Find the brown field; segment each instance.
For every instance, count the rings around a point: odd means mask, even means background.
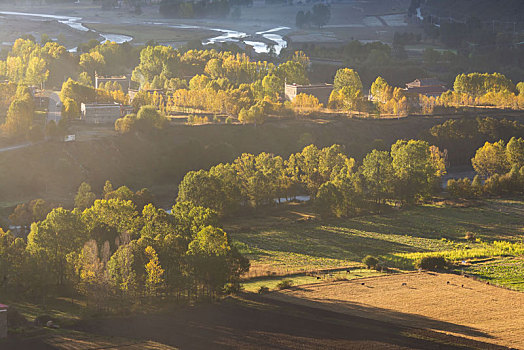
[[[311,285],[305,285],[277,293],[270,293],[269,297],[282,301],[295,303],[306,306],[311,306],[402,325],[422,328],[514,348],[524,348],[524,294],[496,287],[459,275],[429,273],[410,273],[368,278],[351,281],[335,282]]]
[[[124,318],[86,320],[79,322],[74,328],[85,334],[92,334],[94,339],[108,337],[123,337],[131,343],[144,340],[180,349],[291,349],[295,350],[332,349],[346,350],[351,349],[440,349],[452,350],[467,349],[507,349],[500,346],[421,328],[415,328],[380,320],[376,320],[320,308],[269,298],[252,293],[233,298],[228,298],[219,303],[187,307],[159,314],[136,315]],[[127,349],[127,346],[116,345],[111,349]],[[398,313],[398,317],[411,317],[411,315]],[[74,349],[71,347],[56,347],[60,349]],[[448,323],[441,323],[444,328]]]

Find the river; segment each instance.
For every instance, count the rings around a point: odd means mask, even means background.
[[[290,29],[289,27],[278,27],[255,33],[275,43],[274,46],[261,41],[251,40],[242,40],[250,36],[247,33],[233,30],[217,28],[211,28],[203,26],[193,25],[174,25],[169,23],[159,22],[145,22],[143,24],[164,26],[172,28],[189,29],[198,29],[216,31],[221,33],[220,35],[203,41],[203,45],[225,42],[243,42],[254,47],[255,52],[260,53],[269,52],[271,47],[273,47],[277,56],[283,48],[287,47],[287,43],[280,34],[275,34],[280,31]],[[5,11],[0,11],[0,14],[16,16],[22,16],[35,17],[45,19],[54,19],[61,23],[65,24],[73,29],[85,32],[91,30],[82,24],[82,18],[78,17],[46,14]],[[121,34],[107,33],[103,33],[94,31],[105,39],[103,42],[112,41],[120,44],[126,42],[133,40],[133,37]],[[69,51],[75,52],[77,48],[69,48]]]

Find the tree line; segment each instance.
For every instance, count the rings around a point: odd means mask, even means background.
[[[59,207],[53,208],[40,200],[16,209],[14,215],[29,213],[28,220],[34,219],[27,238],[17,238],[9,232],[0,231],[0,289],[11,296],[41,298],[50,295],[84,295],[90,306],[101,308],[127,307],[144,299],[167,297],[188,300],[219,295],[225,291],[238,290],[240,276],[249,269],[249,261],[241,255],[221,228],[215,211],[186,202],[178,202],[169,213],[152,205],[147,189],[134,193],[124,186],[114,190],[110,182],[106,182],[101,199],[97,199],[88,184],[81,184],[75,200],[76,208],[70,210]]]
[[[520,194],[524,193],[524,139],[513,137],[506,144],[503,139],[495,142],[487,142],[475,152],[475,156],[471,159],[471,163],[477,174],[472,181],[468,178],[448,180],[447,189],[452,196],[458,198],[481,198],[490,196],[511,195]]]
[[[372,150],[358,167],[355,160],[344,154],[341,146],[335,145],[320,149],[313,145],[305,147],[301,152],[291,155],[285,160],[281,157],[266,153],[255,155],[245,153],[230,163],[220,164],[209,169],[189,172],[180,183],[177,200],[190,202],[196,205],[212,208],[222,215],[229,215],[247,207],[257,207],[273,205],[283,198],[290,198],[307,193],[316,204],[320,213],[325,216],[345,216],[360,212],[365,209],[393,201],[401,203],[411,203],[427,197],[440,187],[439,180],[446,170],[444,153],[424,141],[416,140],[403,141],[399,140],[387,151]]]

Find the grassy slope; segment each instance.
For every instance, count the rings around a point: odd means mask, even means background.
[[[327,222],[298,220],[300,216],[309,215],[307,206],[290,206],[281,216],[272,215],[261,221],[257,218],[226,224],[233,238],[241,249],[252,261],[251,277],[275,274],[279,275],[323,269],[352,266],[358,266],[365,255],[386,256],[392,254],[444,251],[467,247],[472,248],[482,247],[480,243],[469,243],[464,238],[466,232],[474,232],[482,241],[506,240],[518,242],[523,239],[524,201],[518,200],[489,200],[484,205],[471,207],[454,207],[443,205],[428,205],[386,214],[365,216],[342,220],[335,220]],[[522,272],[524,268],[517,264],[514,268]],[[502,276],[494,275],[494,280],[500,280]]]

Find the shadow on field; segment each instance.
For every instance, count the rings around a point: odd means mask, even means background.
[[[407,325],[414,326],[418,328],[431,329],[439,331],[450,332],[475,337],[481,337],[489,339],[493,338],[493,336],[472,327],[462,325],[434,319],[421,315],[409,313],[405,313],[387,309],[344,301],[336,299],[323,298],[321,302],[300,298],[287,294],[278,294],[279,301],[298,304],[315,309],[327,309],[344,313],[351,313],[350,317],[362,318],[367,320],[366,315],[375,319],[379,319],[383,322],[388,323],[393,323],[397,325]],[[366,284],[362,287],[374,288]],[[404,287],[411,289],[417,289],[412,287]]]
[[[228,298],[221,303],[182,308],[173,312],[161,314],[140,315],[124,318],[89,320],[79,322],[74,329],[97,334],[151,340],[182,349],[371,349],[375,348],[384,349],[410,348],[425,349],[505,349],[493,345],[422,329],[416,329],[395,324],[297,304],[291,302],[276,300],[253,294],[245,294],[238,298]],[[433,321],[435,329],[457,331],[467,334],[487,336],[473,329],[437,321]],[[395,313],[387,316],[385,310],[369,309],[361,311],[370,312],[380,312],[389,318],[406,318],[414,316]]]

